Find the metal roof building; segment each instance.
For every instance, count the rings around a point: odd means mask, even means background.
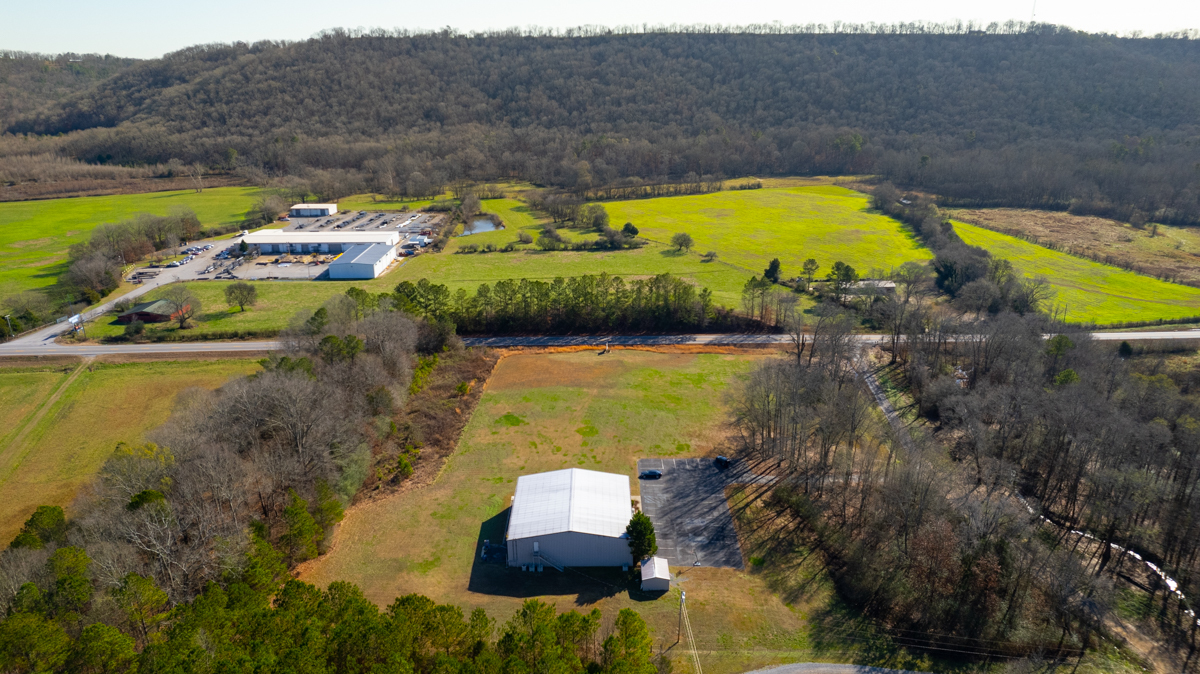
[[[336,214],[338,211],[337,203],[331,204],[297,204],[292,206],[289,212],[291,217],[324,217]]]
[[[310,232],[272,229],[253,232],[242,238],[249,246],[257,246],[262,253],[340,253],[360,244],[383,244],[394,246],[400,241],[400,235],[397,231],[349,232],[337,230],[321,232],[317,231]]]
[[[389,264],[396,259],[396,248],[392,245],[377,243],[356,245],[341,255],[329,265],[329,279],[372,279],[377,277],[386,270]]]
[[[625,529],[632,516],[631,494],[628,476],[572,468],[519,477],[507,530],[508,565],[513,566],[544,564],[558,568],[569,566],[620,566],[630,564],[631,560]]]

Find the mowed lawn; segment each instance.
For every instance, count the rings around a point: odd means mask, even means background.
[[[537,596],[566,610],[600,608],[609,617],[625,606],[638,610],[652,626],[656,652],[675,643],[678,589],[655,599],[616,585],[608,571],[528,574],[477,560],[477,545],[483,538],[502,543],[506,512],[518,475],[574,467],[626,474],[637,494],[636,461],[639,457],[712,455],[725,444],[723,395],[764,356],[673,354],[618,350],[602,356],[595,351],[510,356],[500,361],[452,457],[433,484],[352,508],[336,534],[331,552],[301,567],[301,579],[323,586],[338,579],[356,582],[373,601],[385,606],[396,596],[416,592],[469,609],[480,606],[502,622],[527,598]],[[675,568],[682,576],[693,628],[710,648],[730,652],[706,657],[705,671],[742,671],[781,659],[805,657],[807,648],[806,611],[829,602],[832,595],[827,583],[815,582],[811,596],[788,608],[754,574],[722,569]],[[796,574],[817,573],[814,569],[797,568]]]
[[[0,202],[0,298],[22,291],[53,285],[64,269],[67,251],[71,244],[86,240],[93,228],[99,224],[127,219],[143,211],[164,216],[173,205],[192,208],[205,226],[241,221],[259,193],[258,188],[236,187],[208,188],[200,193],[185,191],[12,202]]]
[[[1139,321],[1200,316],[1200,289],[1170,283],[1039,246],[1014,237],[964,223],[954,222],[955,229],[965,242],[985,248],[994,256],[1010,260],[1016,269],[1027,276],[1044,278],[1058,291],[1053,303],[1066,308],[1068,322],[1105,324],[1126,321]]]
[[[716,251],[720,259],[760,275],[772,258],[779,257],[785,277],[800,276],[803,261],[811,257],[819,263],[818,277],[823,277],[837,260],[849,264],[865,277],[875,270],[884,272],[909,260],[929,260],[933,255],[896,220],[868,211],[868,196],[833,185],[810,186],[722,192],[703,195],[647,199],[605,203],[612,226],[618,228],[630,221],[647,237],[667,244],[675,233],[686,232],[695,240],[695,252]]]
[[[258,370],[257,361],[246,359],[204,361],[153,362],[124,364],[94,363],[84,368],[65,389],[61,388],[70,376],[62,366],[41,368],[0,368],[0,422],[4,423],[0,443],[0,525],[0,543],[9,542],[35,507],[46,504],[69,506],[78,489],[91,479],[119,442],[142,442],[146,432],[166,421],[179,393],[193,387],[215,389],[233,378]]]

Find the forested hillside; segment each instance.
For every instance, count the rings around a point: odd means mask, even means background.
[[[1200,42],[1185,36],[1131,39],[1079,33],[1055,27],[1014,25],[982,31],[945,31],[758,34],[747,32],[584,33],[580,36],[330,33],[301,43],[199,46],[139,64],[43,113],[26,115],[7,127],[12,133],[68,134],[56,151],[93,163],[153,164],[175,159],[223,167],[250,166],[277,175],[321,171],[391,194],[428,191],[428,183],[510,177],[572,188],[611,184],[625,179],[676,180],[686,176],[819,173],[880,173],[901,186],[927,189],[957,203],[1065,208],[1174,222],[1200,223],[1200,123]]]
[[[48,55],[0,51],[0,126],[6,127],[22,117],[39,112],[47,104],[64,100],[71,95],[87,90],[136,63],[135,59],[121,58],[110,55],[72,54]]]

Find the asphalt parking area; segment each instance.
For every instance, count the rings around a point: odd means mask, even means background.
[[[665,557],[672,566],[700,566],[743,569],[744,564],[732,517],[725,494],[725,487],[733,483],[755,481],[756,477],[748,474],[741,461],[724,470],[717,469],[712,459],[692,458],[688,459],[639,459],[637,471],[660,470],[664,476],[656,480],[640,480],[642,508],[654,524],[659,551],[656,556]]]

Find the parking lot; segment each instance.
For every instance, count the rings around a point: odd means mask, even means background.
[[[658,470],[663,473],[660,479],[639,479],[643,511],[649,516],[655,527],[659,556],[664,557],[674,566],[699,566],[744,569],[742,554],[725,494],[725,487],[735,483],[757,482],[764,479],[749,473],[744,464],[737,462],[723,470],[717,468],[712,459],[691,458],[687,459],[639,459],[637,471]]]
[[[362,232],[385,230],[396,230],[404,234],[417,234],[440,224],[444,216],[442,214],[417,212],[407,213],[395,213],[371,211],[344,211],[331,216],[317,217],[291,217],[283,231],[327,232],[334,231]]]

